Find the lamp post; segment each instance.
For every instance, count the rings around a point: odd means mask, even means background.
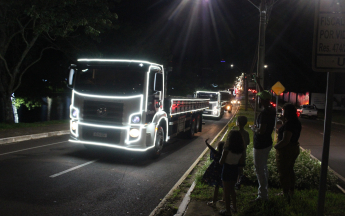
[[[248,0],[251,4],[258,8],[260,13],[259,30],[258,51],[257,69],[256,76],[259,80],[260,83],[263,88],[264,86],[264,72],[265,52],[265,34],[267,22],[267,17],[269,17],[271,11],[274,4],[277,0],[261,0],[260,6],[258,7],[251,2],[251,0]],[[256,100],[254,111],[254,120],[256,123],[257,113],[258,104],[258,100]],[[256,90],[258,90],[258,85],[256,85]]]

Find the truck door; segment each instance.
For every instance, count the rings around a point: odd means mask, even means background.
[[[163,96],[164,98],[163,91],[163,75],[160,70],[151,70],[149,75],[148,96],[147,118],[147,122],[151,122],[153,117],[155,113],[162,109],[163,105]]]

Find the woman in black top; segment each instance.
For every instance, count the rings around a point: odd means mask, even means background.
[[[294,193],[295,179],[294,167],[295,161],[300,153],[299,142],[298,142],[302,128],[297,116],[297,110],[293,104],[288,103],[283,106],[285,123],[279,128],[278,133],[278,142],[275,146],[276,152],[276,158],[277,166],[280,178],[280,182],[282,186],[284,195],[288,200],[288,202]]]

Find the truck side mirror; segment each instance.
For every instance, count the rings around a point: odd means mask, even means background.
[[[162,91],[163,89],[163,75],[158,73],[155,74],[155,79],[154,90],[157,91]]]
[[[68,82],[68,87],[72,87],[73,85],[73,78],[75,70],[74,69],[70,69],[69,77]]]

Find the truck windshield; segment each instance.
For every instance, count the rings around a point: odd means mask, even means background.
[[[107,95],[129,96],[134,95],[143,94],[144,83],[145,73],[144,71],[124,69],[104,68],[89,68],[87,69],[78,70],[76,79],[75,84],[75,90],[80,92],[87,93],[93,93]]]
[[[218,94],[216,93],[199,93],[201,92],[197,93],[197,98],[211,99],[209,100],[211,101],[218,101]]]

